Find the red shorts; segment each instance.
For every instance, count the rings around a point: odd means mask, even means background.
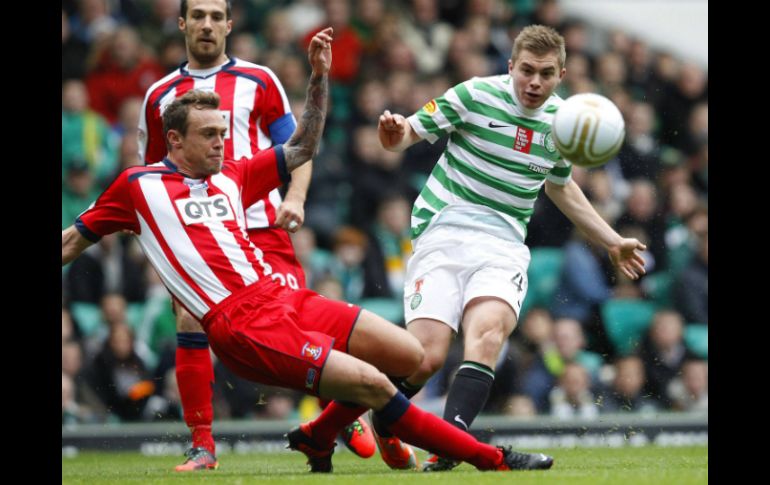
[[[305,274],[299,261],[297,260],[289,234],[285,230],[278,228],[247,229],[248,238],[264,253],[264,261],[272,267],[271,277],[283,286],[287,286],[293,289],[306,288]]]
[[[355,305],[327,299],[310,290],[302,289],[290,291],[264,278],[227,298],[204,317],[202,324],[207,334],[210,346],[220,360],[232,371],[245,379],[270,385],[300,390],[318,396],[318,388],[323,367],[332,349],[348,353],[349,339],[361,309]]]

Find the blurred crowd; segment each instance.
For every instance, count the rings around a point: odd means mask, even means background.
[[[408,116],[455,84],[473,77],[506,73],[513,39],[524,26],[535,23],[553,26],[567,38],[567,75],[556,93],[563,97],[594,91],[613,99],[626,119],[626,140],[619,154],[605,166],[590,170],[573,167],[573,177],[603,217],[623,235],[635,237],[646,243],[647,276],[635,282],[614,271],[606,255],[587,244],[544,194],[539,197],[526,240],[532,251],[529,291],[518,326],[501,355],[486,412],[522,416],[594,417],[607,412],[654,412],[670,410],[708,410],[708,72],[700,65],[657,49],[619,30],[602,30],[584,21],[566,18],[557,0],[233,0],[233,30],[227,41],[229,55],[270,67],[280,77],[296,117],[302,109],[309,72],[304,48],[321,26],[334,26],[330,111],[306,204],[306,222],[292,239],[310,288],[328,297],[356,303],[403,325],[403,279],[411,248],[409,233],[411,205],[447,142],[420,143],[399,154],[381,149],[376,130],[378,116],[386,109]],[[182,419],[174,371],[175,325],[168,294],[131,236],[116,234],[104,238],[62,271],[62,423]],[[138,164],[136,129],[146,88],[185,61],[184,39],[178,30],[179,0],[62,0],[62,228],[68,227],[122,169]],[[236,377],[215,360],[215,419],[251,417],[284,418],[311,411],[300,395],[247,382]],[[460,336],[446,366],[416,398],[438,409],[461,357]]]

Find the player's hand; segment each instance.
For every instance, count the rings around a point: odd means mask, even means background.
[[[275,224],[280,227],[292,233],[296,232],[302,225],[304,221],[304,208],[303,203],[289,199],[285,199],[278,208],[276,218]]]
[[[331,44],[333,31],[333,27],[328,27],[314,35],[308,48],[308,59],[314,73],[322,75],[328,73],[331,66],[332,58]]]
[[[633,280],[637,279],[646,273],[644,266],[645,262],[644,259],[638,251],[646,251],[646,245],[634,238],[623,238],[618,245],[610,247],[608,251],[611,260],[614,266],[626,276]]]
[[[399,114],[391,114],[389,110],[385,110],[383,114],[379,117],[378,130],[379,139],[383,148],[388,149],[397,146],[404,138],[406,131],[406,125],[407,121],[405,117]]]

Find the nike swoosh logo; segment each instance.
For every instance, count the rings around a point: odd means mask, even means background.
[[[502,128],[513,127],[510,125],[500,125],[491,121],[488,123],[488,127],[493,128]]]
[[[459,414],[454,417],[454,419],[455,421],[461,424],[465,427],[466,431],[469,428],[467,424],[463,421]]]

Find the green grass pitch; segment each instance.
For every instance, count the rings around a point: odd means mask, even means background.
[[[232,453],[220,455],[220,466],[218,470],[186,474],[174,473],[172,468],[183,460],[180,456],[143,456],[138,453],[83,452],[72,458],[62,456],[62,484],[172,484],[229,483],[233,484],[262,483],[330,483],[346,485],[393,485],[397,483],[436,484],[461,484],[465,485],[506,483],[542,485],[553,484],[620,484],[625,485],[708,484],[708,447],[647,447],[583,448],[543,450],[530,450],[551,454],[555,459],[554,467],[547,471],[513,472],[481,472],[466,463],[450,472],[430,473],[389,470],[376,453],[371,459],[361,459],[344,449],[334,455],[334,472],[329,475],[312,475],[306,471],[304,456],[297,452],[241,454]],[[426,454],[421,452],[417,455],[422,461]]]

